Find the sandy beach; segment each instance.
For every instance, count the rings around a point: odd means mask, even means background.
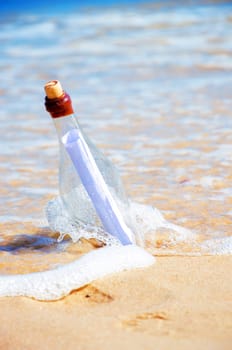
[[[84,349],[135,349],[210,349],[227,350],[231,349],[232,333],[232,299],[231,256],[221,256],[209,257],[159,257],[154,265],[149,268],[123,272],[104,278],[73,292],[68,296],[59,301],[51,302],[41,302],[27,298],[1,298],[0,303],[1,310],[0,319],[0,348],[5,350],[12,349],[22,350],[41,349]]]

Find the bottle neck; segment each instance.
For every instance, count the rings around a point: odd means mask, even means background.
[[[45,105],[46,109],[50,114],[53,119],[57,132],[59,139],[72,129],[78,127],[78,124],[75,116],[73,111],[72,104],[71,100],[68,94],[64,92],[62,95],[56,98],[51,98],[45,97]]]
[[[68,115],[53,119],[54,123],[57,133],[59,140],[69,131],[73,129],[79,128],[79,127],[76,116],[73,114],[69,114],[71,115]]]

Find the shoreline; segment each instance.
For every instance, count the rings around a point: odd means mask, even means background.
[[[51,302],[40,302],[29,298],[17,297],[8,297],[0,298],[1,311],[0,320],[0,349],[65,349],[112,349],[165,349],[206,349],[230,350],[232,338],[231,330],[232,326],[232,287],[231,270],[232,256],[179,257],[156,257],[156,264],[148,268],[139,269],[117,273],[98,280],[73,292],[62,300]]]

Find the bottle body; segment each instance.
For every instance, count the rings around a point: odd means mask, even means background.
[[[58,135],[60,152],[59,167],[59,187],[60,197],[66,210],[74,223],[78,224],[80,222],[93,225],[101,225],[99,218],[86,190],[83,185],[81,180],[61,140],[64,135],[71,130],[76,129],[80,130],[102,175],[106,184],[109,188],[114,199],[120,207],[126,208],[128,206],[128,202],[120,177],[116,168],[112,162],[99,150],[85,134],[81,128],[75,115],[75,113],[64,117],[54,119],[54,123]]]

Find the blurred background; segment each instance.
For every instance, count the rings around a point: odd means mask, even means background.
[[[75,110],[85,131],[119,168],[128,194],[132,199],[155,206],[171,221],[194,230],[203,235],[216,237],[229,236],[231,229],[232,180],[231,167],[232,148],[231,144],[232,110],[231,88],[232,82],[232,6],[230,1],[73,1],[40,2],[8,0],[0,4],[0,72],[0,111],[1,129],[0,152],[0,175],[1,231],[11,235],[20,230],[18,222],[31,222],[36,226],[43,217],[43,210],[48,200],[58,194],[58,144],[51,118],[44,109],[44,84],[49,80],[58,79],[71,96]]]

